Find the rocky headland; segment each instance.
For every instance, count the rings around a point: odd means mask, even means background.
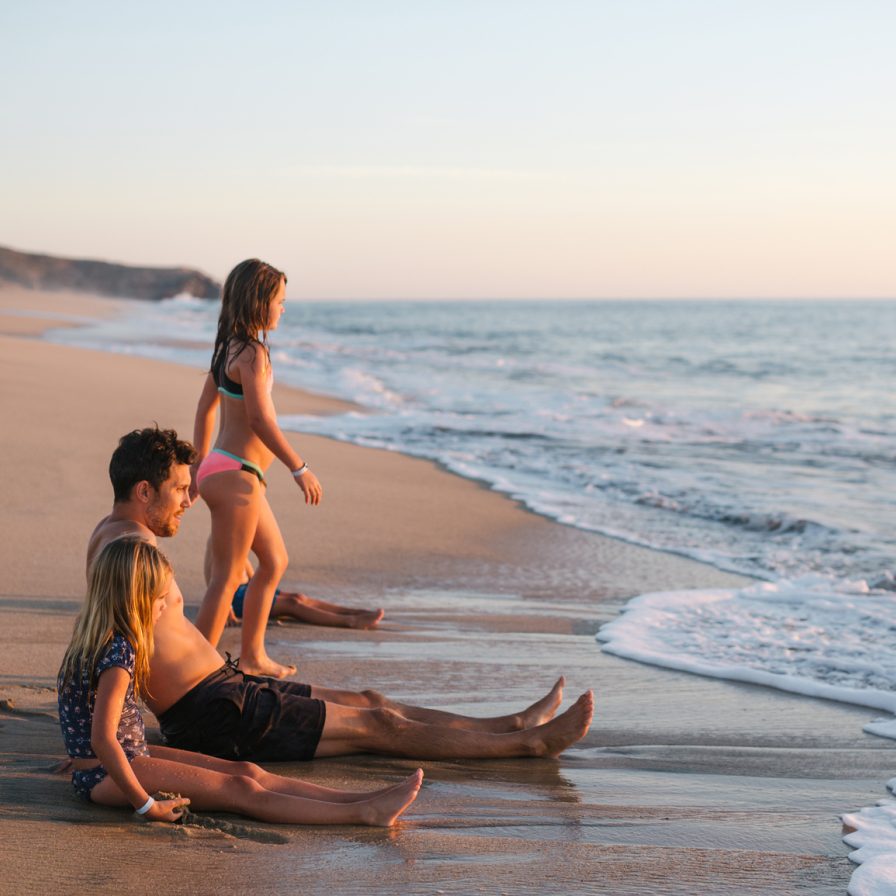
[[[158,300],[181,294],[188,294],[198,298],[215,299],[220,296],[220,284],[199,271],[187,268],[138,267],[95,260],[72,259],[22,252],[0,246],[0,283],[11,283],[31,289],[52,290],[66,290],[119,298],[133,298],[147,300]]]

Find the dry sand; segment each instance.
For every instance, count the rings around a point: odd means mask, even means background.
[[[54,676],[83,592],[83,557],[87,534],[112,503],[106,464],[120,434],[156,421],[189,436],[202,374],[195,369],[49,344],[36,337],[51,323],[75,324],[80,316],[119,313],[117,301],[0,289],[0,381],[4,499],[0,537],[0,697],[15,706],[0,712],[0,841],[3,845],[2,894],[117,892],[181,894],[380,893],[844,894],[851,871],[837,815],[881,798],[891,755],[888,743],[860,733],[869,714],[857,708],[646,667],[601,653],[593,635],[632,594],[654,589],[710,586],[741,581],[696,563],[564,527],[527,512],[509,500],[420,460],[309,436],[293,437],[325,485],[324,505],[308,510],[285,470],[273,469],[269,494],[292,554],[287,581],[321,597],[386,607],[387,618],[377,632],[358,632],[289,625],[269,629],[271,655],[298,664],[302,680],[349,687],[375,687],[397,698],[480,714],[505,713],[537,697],[563,672],[569,698],[593,686],[599,707],[590,735],[556,761],[427,762],[424,789],[402,824],[393,830],[276,827],[230,818],[231,831],[136,823],[128,813],[86,805],[75,798],[67,778],[47,770],[63,752],[55,714]],[[415,763],[364,756],[279,767],[318,782],[372,786],[406,773]],[[185,517],[180,534],[165,544],[189,604],[202,598],[201,562],[209,515],[200,503]],[[278,387],[279,411],[328,413],[341,403]],[[238,647],[238,632],[226,632],[223,648]]]

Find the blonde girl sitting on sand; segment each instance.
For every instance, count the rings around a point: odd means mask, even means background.
[[[323,494],[319,481],[280,430],[271,396],[273,374],[266,338],[277,327],[284,309],[286,278],[282,272],[255,258],[239,263],[226,278],[210,369],[197,406],[193,440],[197,453],[191,498],[197,490],[211,511],[211,567],[209,583],[195,625],[213,646],[217,646],[227,621],[233,597],[241,583],[250,549],[259,562],[245,592],[241,640],[240,669],[249,674],[279,678],[295,673],[295,667],[274,662],[266,652],[264,636],[276,588],[289,562],[285,544],[266,496],[265,472],[276,457],[290,470],[308,505],[318,505]],[[221,410],[220,431],[210,451],[212,434],[219,405]]]
[[[58,676],[59,714],[63,737],[73,766],[72,781],[76,791],[93,802],[108,806],[133,806],[138,814],[155,821],[177,821],[189,803],[199,809],[231,812],[270,822],[301,824],[358,824],[390,826],[418,795],[422,780],[421,769],[393,787],[366,793],[332,789],[269,773],[251,763],[229,761],[146,743],[143,722],[135,699],[145,695],[153,644],[153,628],[163,610],[172,579],[171,567],[158,549],[140,538],[123,538],[110,542],[95,560],[89,574],[87,595]],[[150,794],[157,791],[177,792],[182,798],[156,800]]]

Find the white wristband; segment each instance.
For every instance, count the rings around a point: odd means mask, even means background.
[[[145,804],[141,807],[135,810],[137,814],[142,816],[146,814],[152,807],[156,803],[155,799],[151,796],[149,796]]]
[[[309,469],[307,463],[303,463],[303,465],[295,470],[291,471],[292,476],[297,479],[304,475]]]

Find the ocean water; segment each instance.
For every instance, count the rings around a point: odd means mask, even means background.
[[[347,303],[289,303],[282,325],[271,337],[276,375],[290,384],[358,402],[366,411],[326,418],[282,417],[282,425],[435,459],[462,475],[477,478],[564,523],[690,556],[721,568],[771,580],[815,573],[892,589],[896,535],[896,302],[619,302]],[[60,340],[206,365],[217,312],[216,304],[181,297],[158,304],[137,303],[127,317],[53,335]]]
[[[434,459],[460,474],[477,479],[560,522],[690,557],[762,580],[752,588],[641,595],[597,635],[604,650],[644,662],[855,703],[889,714],[866,725],[867,732],[896,739],[896,551],[896,302],[562,302],[292,302],[271,341],[276,377],[294,386],[354,401],[364,410],[327,417],[281,417],[282,426]],[[183,297],[156,304],[134,303],[122,317],[48,334],[53,340],[208,367],[218,305]],[[896,893],[896,802],[886,801],[848,817],[858,831],[847,838],[859,863],[850,893]]]
[[[326,417],[280,417],[283,426],[435,459],[464,476],[476,478],[563,523],[691,557],[773,583],[773,593],[728,592],[709,601],[703,592],[650,597],[650,610],[637,602],[601,635],[605,649],[647,661],[730,677],[771,676],[769,683],[813,694],[824,685],[867,706],[870,693],[896,692],[896,389],[896,302],[557,302],[292,302],[271,341],[276,377],[296,386],[354,401],[364,410]],[[156,304],[135,302],[122,317],[52,334],[58,340],[207,366],[218,304],[182,297]],[[775,627],[790,633],[790,641],[767,641]],[[828,646],[844,647],[833,662]]]

